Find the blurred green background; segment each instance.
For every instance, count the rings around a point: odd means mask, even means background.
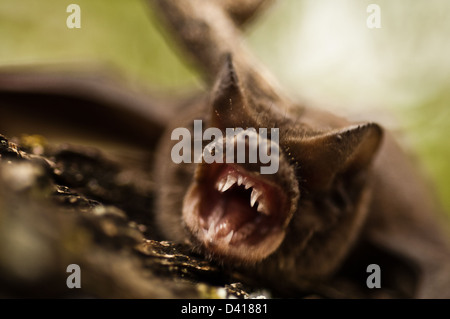
[[[360,119],[378,121],[393,131],[407,148],[415,152],[431,178],[437,184],[437,193],[450,212],[450,127],[450,20],[445,16],[450,10],[450,1],[444,0],[417,1],[405,0],[388,1],[340,0],[286,0],[277,2],[246,30],[246,37],[255,54],[267,65],[289,91],[301,101]],[[152,88],[167,92],[196,89],[202,86],[198,76],[166,41],[157,22],[157,13],[152,11],[144,0],[79,0],[75,1],[53,0],[0,1],[0,66],[40,64],[71,68],[99,66],[112,71],[131,86]],[[66,28],[67,6],[76,2],[81,8],[81,29]],[[365,23],[369,15],[366,10],[370,3],[377,3],[381,9],[381,29],[368,29]]]

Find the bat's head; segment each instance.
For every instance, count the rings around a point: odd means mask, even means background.
[[[180,212],[183,221],[173,218],[170,232],[179,237],[182,232],[181,225],[186,229],[191,241],[212,257],[225,262],[249,266],[266,264],[279,270],[296,268],[301,274],[320,275],[330,272],[343,257],[357,234],[364,219],[367,197],[367,171],[381,141],[382,131],[378,125],[370,123],[351,125],[344,120],[325,113],[312,112],[302,108],[289,108],[268,97],[260,85],[247,76],[241,78],[229,57],[211,93],[208,113],[203,124],[208,139],[202,142],[203,160],[199,163],[172,165],[173,169],[165,172],[173,175],[171,179],[179,178],[179,185],[171,185],[177,189],[169,191],[178,206],[170,206],[170,214],[174,214],[173,209]]]

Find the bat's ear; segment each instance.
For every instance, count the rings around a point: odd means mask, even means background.
[[[292,139],[286,142],[290,151],[298,161],[300,168],[300,177],[310,190],[324,190],[328,188],[338,174],[350,174],[355,173],[367,168],[374,157],[382,139],[383,131],[377,124],[371,123],[366,124],[350,126],[340,130],[325,133],[297,140]]]
[[[244,96],[242,87],[239,81],[238,76],[233,63],[231,54],[227,54],[225,57],[225,62],[219,74],[213,89],[211,97],[211,125],[222,129],[242,126],[243,120],[248,117],[246,110],[246,100]]]

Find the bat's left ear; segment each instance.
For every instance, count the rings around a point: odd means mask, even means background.
[[[225,57],[225,62],[219,74],[213,89],[211,97],[211,125],[221,129],[242,126],[242,120],[248,118],[246,110],[246,100],[243,91],[242,86],[239,81],[238,76],[233,63],[231,54],[227,54]]]
[[[343,129],[325,133],[295,141],[293,139],[286,142],[290,151],[299,162],[301,178],[311,190],[323,190],[329,188],[337,174],[353,174],[365,169],[370,165],[381,143],[383,132],[380,126],[374,123],[366,123],[366,124],[350,126]]]

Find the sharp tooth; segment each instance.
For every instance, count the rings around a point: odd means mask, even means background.
[[[249,188],[254,186],[254,185],[251,181],[247,181],[245,184],[245,189],[249,189]]]
[[[225,192],[227,190],[236,183],[236,181],[235,177],[234,177],[230,175],[228,175],[227,180],[224,186],[222,187],[221,192]]]
[[[250,201],[251,207],[253,207],[260,195],[260,193],[255,189],[253,189],[251,194],[251,198]]]
[[[242,185],[244,177],[243,179],[243,176],[239,175],[238,178],[237,182],[238,186]]]
[[[269,215],[268,211],[266,210],[266,206],[261,202],[258,203],[257,211],[263,214],[268,215]]]
[[[224,241],[227,245],[228,244],[230,243],[232,238],[233,238],[234,232],[232,229],[226,237],[224,237]]]
[[[223,188],[225,184],[225,180],[223,179],[221,180],[220,181],[216,183],[216,189],[220,191],[222,191]]]

